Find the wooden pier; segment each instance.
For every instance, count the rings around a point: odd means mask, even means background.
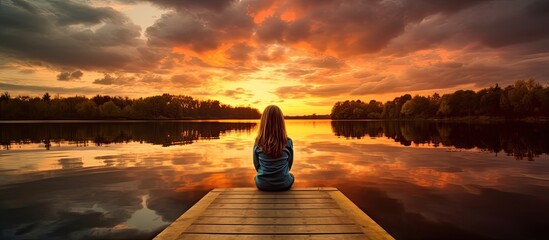
[[[394,239],[388,233],[355,205],[343,194],[335,188],[321,188],[293,188],[289,191],[281,192],[265,192],[252,188],[239,188],[215,189],[210,192],[157,236],[154,240],[219,239],[338,239]]]

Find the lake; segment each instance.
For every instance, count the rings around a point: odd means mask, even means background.
[[[295,159],[292,171],[296,178],[295,187],[323,186],[337,188],[397,239],[546,239],[549,220],[549,124],[535,123],[482,124],[446,123],[427,121],[400,122],[387,121],[287,120],[287,132],[294,142]],[[259,121],[236,121],[116,122],[0,122],[0,219],[1,239],[151,239],[213,188],[240,187],[253,187],[252,147]]]

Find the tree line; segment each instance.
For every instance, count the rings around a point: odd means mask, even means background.
[[[526,80],[519,80],[512,84],[502,88],[497,85],[477,91],[467,90],[459,90],[453,93],[441,96],[435,92],[432,96],[421,96],[417,95],[413,97],[408,93],[385,103],[374,100],[367,102],[356,100],[337,102],[333,107],[330,115],[332,119],[418,119],[441,118],[470,117],[498,117],[513,118],[536,117],[549,117],[549,87],[544,87],[538,82],[533,79]]]
[[[41,97],[18,96],[13,98],[6,92],[0,95],[0,119],[4,120],[39,119],[153,119],[258,119],[261,114],[257,109],[249,107],[234,107],[215,100],[198,100],[189,96],[165,94],[143,98],[131,99],[127,97],[100,95],[89,98],[84,96],[64,97],[53,97],[47,92]]]

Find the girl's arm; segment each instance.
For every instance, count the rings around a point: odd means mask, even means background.
[[[259,160],[257,155],[257,151],[256,150],[257,146],[254,146],[253,149],[253,163],[256,170],[257,172],[259,168],[260,167]]]
[[[289,154],[288,158],[289,166],[289,170],[291,170],[293,163],[293,154],[294,156],[293,147],[293,143],[291,139],[289,137],[288,139],[288,146]]]

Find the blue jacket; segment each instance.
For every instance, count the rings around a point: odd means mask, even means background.
[[[257,187],[262,190],[271,191],[276,191],[289,189],[292,185],[294,181],[293,175],[289,173],[293,163],[293,142],[289,137],[287,143],[280,158],[272,158],[266,154],[256,145],[254,145],[253,152],[253,161],[257,174],[255,177],[255,182]]]

